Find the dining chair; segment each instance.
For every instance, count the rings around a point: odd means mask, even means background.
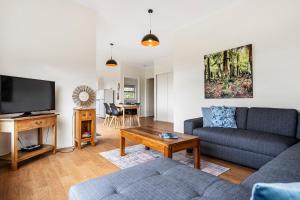
[[[113,107],[117,109],[119,113],[123,114],[122,113],[122,110],[115,105],[115,103],[110,103],[110,107]]]
[[[140,126],[140,122],[138,114],[138,109],[127,109],[129,110],[125,110],[127,111],[125,112],[129,119],[130,126],[136,125]],[[140,106],[140,103],[136,103],[132,104],[135,105]]]
[[[105,119],[103,124],[104,126],[108,126],[110,123],[112,116],[112,112],[110,106],[109,107],[108,103],[104,103],[105,109]]]
[[[121,118],[120,118],[122,115],[122,113],[118,110],[117,106],[113,103],[111,103],[110,106],[112,114],[112,119],[109,126],[111,127],[113,124],[115,128],[120,127],[121,125]]]

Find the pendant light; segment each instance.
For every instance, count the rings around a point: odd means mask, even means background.
[[[141,42],[142,45],[151,47],[158,46],[160,43],[159,39],[158,38],[158,37],[153,34],[152,35],[151,28],[151,15],[153,12],[153,10],[151,9],[149,9],[148,12],[150,16],[150,33],[144,36]]]
[[[110,43],[111,49],[111,57],[108,61],[107,59],[106,66],[109,67],[115,67],[119,64],[112,58],[112,48],[114,44],[112,43]]]

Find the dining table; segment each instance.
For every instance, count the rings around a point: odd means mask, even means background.
[[[140,121],[140,117],[139,113],[140,105],[122,104],[117,104],[119,105],[115,105],[122,110],[122,128],[125,128],[125,111],[127,110],[131,110],[136,109],[137,111],[137,120],[138,126],[141,126]]]

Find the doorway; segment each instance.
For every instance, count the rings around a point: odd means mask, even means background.
[[[154,117],[154,78],[148,78],[150,79],[146,79],[146,109],[145,116],[150,117]]]

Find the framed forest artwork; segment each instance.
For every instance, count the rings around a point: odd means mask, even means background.
[[[252,44],[231,49],[220,52],[207,55],[204,56],[205,68],[205,98],[213,99],[218,98],[253,98],[253,76],[252,53]]]

